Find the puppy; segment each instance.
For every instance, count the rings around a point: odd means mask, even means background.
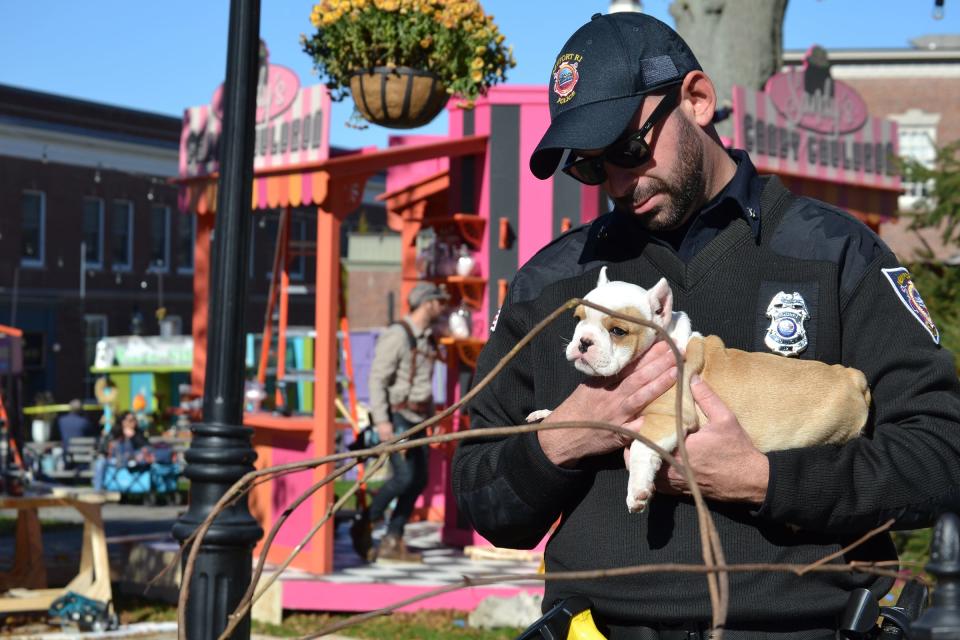
[[[673,311],[673,294],[665,278],[649,290],[624,281],[609,281],[603,266],[596,286],[583,299],[622,313],[645,319],[663,328],[685,356],[681,420],[684,433],[693,433],[706,418],[695,405],[690,388],[690,378],[697,373],[731,409],[757,448],[763,452],[824,444],[841,444],[859,435],[867,422],[871,395],[864,376],[859,370],[815,361],[790,359],[770,353],[748,352],[727,348],[717,336],[704,337],[693,330],[687,314]],[[582,304],[573,313],[579,321],[564,354],[578,370],[591,376],[615,376],[630,362],[644,354],[659,338],[655,329],[613,317]],[[644,510],[654,491],[653,480],[663,461],[655,451],[636,440],[630,446],[626,505],[632,513]],[[641,433],[666,451],[673,451],[677,447],[676,385],[640,412],[645,417]],[[551,411],[542,409],[527,416],[528,423],[547,417]]]

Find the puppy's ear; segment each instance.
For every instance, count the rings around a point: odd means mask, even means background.
[[[663,326],[667,326],[672,318],[672,312],[673,296],[671,287],[665,278],[661,278],[648,292],[649,299],[654,321]]]
[[[607,284],[609,281],[606,273],[607,267],[603,266],[600,271],[597,284],[598,287]]]

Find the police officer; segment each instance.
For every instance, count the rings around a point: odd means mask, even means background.
[[[952,356],[939,345],[939,333],[909,275],[879,238],[847,212],[788,191],[776,177],[759,177],[746,152],[724,148],[712,124],[717,105],[715,87],[685,42],[670,27],[643,13],[597,15],[570,37],[558,54],[549,79],[550,126],[529,161],[536,177],[547,180],[561,164],[568,177],[604,187],[615,210],[558,238],[532,258],[514,277],[494,330],[479,359],[476,379],[482,379],[534,324],[569,298],[582,296],[594,286],[601,265],[615,278],[650,287],[664,276],[674,291],[676,309],[688,312],[697,331],[720,336],[729,347],[842,364],[865,372],[874,400],[872,420],[864,436],[846,444],[761,453],[746,436],[737,419],[706,383],[693,384],[693,394],[707,421],[685,441],[690,463],[717,526],[728,562],[811,563],[830,555],[892,517],[900,528],[928,527],[943,508],[957,507],[960,478],[960,392]],[[688,486],[677,469],[664,465],[657,478],[657,495],[643,514],[627,513],[623,451],[629,440],[606,431],[568,429],[462,442],[454,459],[452,478],[459,509],[480,533],[499,547],[531,548],[559,521],[544,552],[547,571],[582,570],[665,563],[702,563],[697,517]],[[521,424],[531,410],[553,409],[546,421],[599,420],[641,431],[643,407],[674,383],[675,367],[666,346],[660,343],[614,381],[587,380],[562,358],[562,341],[571,337],[576,319],[568,316],[548,326],[470,405],[471,427]],[[864,573],[732,573],[726,639],[833,638],[849,592],[862,586],[883,597],[893,580]],[[602,630],[612,638],[704,638],[712,615],[706,580],[699,574],[665,573],[578,581],[546,581],[544,609],[568,595],[587,596]],[[881,535],[832,562],[894,560],[897,555],[889,536]],[[776,395],[778,390],[756,380],[754,393]]]

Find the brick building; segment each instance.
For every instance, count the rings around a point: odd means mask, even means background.
[[[169,181],[177,175],[182,119],[0,85],[0,322],[22,328],[25,336],[24,404],[33,404],[36,393],[50,391],[58,402],[92,397],[91,365],[96,341],[105,335],[160,334],[160,315],[168,332],[190,334],[193,305],[193,268],[196,219],[177,210],[177,186]],[[388,296],[383,287],[399,289],[399,246],[390,246],[366,260],[345,260],[356,291],[367,301],[351,307],[359,326],[379,327],[389,322]],[[249,260],[246,321],[247,331],[261,331],[276,238],[278,211],[254,213]],[[351,246],[350,236],[361,226],[375,239],[385,227],[385,212],[375,196],[383,191],[384,176],[370,179],[362,208],[365,215],[353,215],[344,223],[343,251]],[[303,294],[290,297],[290,324],[313,325],[313,260],[304,258],[292,281]],[[313,210],[294,211],[292,236],[308,242],[316,236]],[[337,148],[330,155],[347,153]]]
[[[828,51],[831,76],[852,86],[866,102],[871,116],[893,120],[898,124],[900,155],[932,164],[936,148],[960,139],[960,35],[921,36],[911,41],[910,48],[894,49],[834,49]],[[881,225],[881,236],[903,261],[915,260],[922,243],[913,232],[908,231],[909,213],[925,191],[926,185],[905,183],[899,206],[901,214],[899,220]],[[931,247],[937,260],[953,261],[960,258],[960,249],[943,245],[936,230],[923,230],[922,237]],[[783,62],[787,68],[802,64],[804,51],[786,51]]]

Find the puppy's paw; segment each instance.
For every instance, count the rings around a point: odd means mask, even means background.
[[[538,410],[530,413],[526,418],[526,423],[533,423],[542,420],[548,416],[553,412],[545,409],[543,410]]]
[[[626,502],[629,513],[639,513],[645,510],[651,495],[649,492],[642,492],[635,495],[628,491]]]
[[[662,459],[656,453],[644,446],[634,443],[630,450],[630,459],[628,469],[627,505],[629,512],[636,513],[643,511],[654,493],[654,478],[662,463]]]

